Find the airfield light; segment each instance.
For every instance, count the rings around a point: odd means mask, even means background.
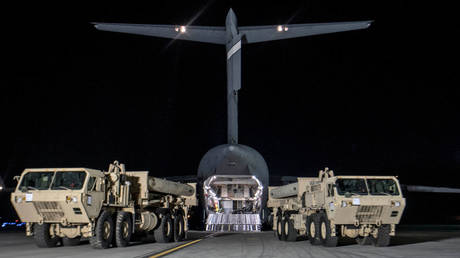
[[[283,30],[283,26],[282,25],[278,25],[277,27],[277,31],[280,32],[284,31]]]
[[[288,31],[288,27],[286,26],[284,26],[284,31]]]
[[[3,189],[3,186],[0,186],[0,191],[4,190]]]
[[[175,27],[175,31],[178,32],[179,32],[179,27]]]

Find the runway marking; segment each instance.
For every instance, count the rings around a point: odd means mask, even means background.
[[[194,244],[203,240],[205,239],[203,238],[202,238],[184,244],[167,250],[151,256],[149,256],[149,258],[153,258],[160,257],[164,256],[172,252],[179,250],[188,246]]]

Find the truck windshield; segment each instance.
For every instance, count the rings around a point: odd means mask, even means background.
[[[27,172],[23,177],[19,187],[20,190],[44,190],[48,189],[52,180],[54,172]]]
[[[371,195],[399,195],[399,191],[396,183],[397,182],[392,179],[367,179],[367,181],[369,189]]]
[[[52,190],[78,190],[82,188],[85,181],[86,176],[86,172],[80,171],[79,171],[71,172],[73,171],[59,172],[60,171],[56,172],[55,178],[51,187]]]
[[[339,195],[351,194],[352,195],[368,195],[366,184],[364,179],[337,179],[336,184],[337,191]]]

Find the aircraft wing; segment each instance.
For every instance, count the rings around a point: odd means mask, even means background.
[[[460,193],[460,189],[459,188],[439,187],[426,186],[408,185],[400,185],[404,188],[411,192],[422,192],[441,193]]]
[[[253,43],[277,40],[300,37],[346,31],[362,29],[368,28],[371,25],[372,21],[359,21],[355,22],[345,22],[323,23],[295,24],[279,25],[257,26],[243,26],[239,27],[239,33],[245,35],[246,41],[245,43]]]
[[[106,23],[93,23],[96,29],[103,31],[117,32],[122,33],[150,36],[165,38],[177,39],[210,43],[219,44],[226,44],[226,34],[225,27],[199,26],[162,25],[136,24]]]

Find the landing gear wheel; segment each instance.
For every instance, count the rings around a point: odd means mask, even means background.
[[[36,224],[34,224],[34,235],[35,241],[37,246],[43,248],[56,247],[60,239],[59,237],[52,237],[50,233],[50,224],[44,223],[42,225]]]
[[[360,245],[368,245],[372,244],[370,237],[371,238],[370,236],[364,237],[359,236],[356,238],[356,242]]]
[[[117,247],[124,247],[128,246],[131,239],[133,226],[130,213],[122,211],[121,211],[117,213],[116,221],[115,238],[115,242]]]
[[[375,246],[380,247],[385,247],[389,245],[390,243],[390,225],[383,225],[378,228],[377,238],[371,237],[372,244]]]
[[[70,238],[65,237],[63,238],[62,239],[63,245],[66,246],[76,246],[80,244],[80,237]]]
[[[176,215],[174,219],[174,241],[177,242],[181,241],[185,239],[184,219],[182,213],[181,215],[180,213]]]
[[[296,241],[297,237],[297,231],[294,227],[294,223],[293,220],[292,220],[287,217],[283,220],[283,222],[285,238],[286,241],[290,241],[291,242]]]
[[[101,249],[105,249],[110,247],[110,245],[113,241],[114,229],[113,221],[111,215],[112,215],[110,211],[104,210],[99,217],[96,223],[95,234],[96,235],[90,238],[90,243],[93,248]]]
[[[166,214],[162,216],[160,224],[157,229],[154,230],[154,236],[156,241],[162,243],[166,243],[171,241],[173,237],[173,224],[171,218],[169,214]]]
[[[277,215],[277,219],[276,234],[277,236],[280,241],[284,241],[285,239],[284,231],[283,227],[282,218],[280,214],[278,217]]]
[[[331,224],[329,220],[326,215],[327,214],[321,213],[319,214],[320,228],[320,239],[323,246],[328,247],[333,247],[337,246],[338,242],[338,237],[336,236],[332,236],[331,233]]]
[[[319,218],[318,214],[315,213],[307,217],[307,229],[309,240],[312,245],[320,245],[321,243],[321,241],[319,235],[320,233]]]

